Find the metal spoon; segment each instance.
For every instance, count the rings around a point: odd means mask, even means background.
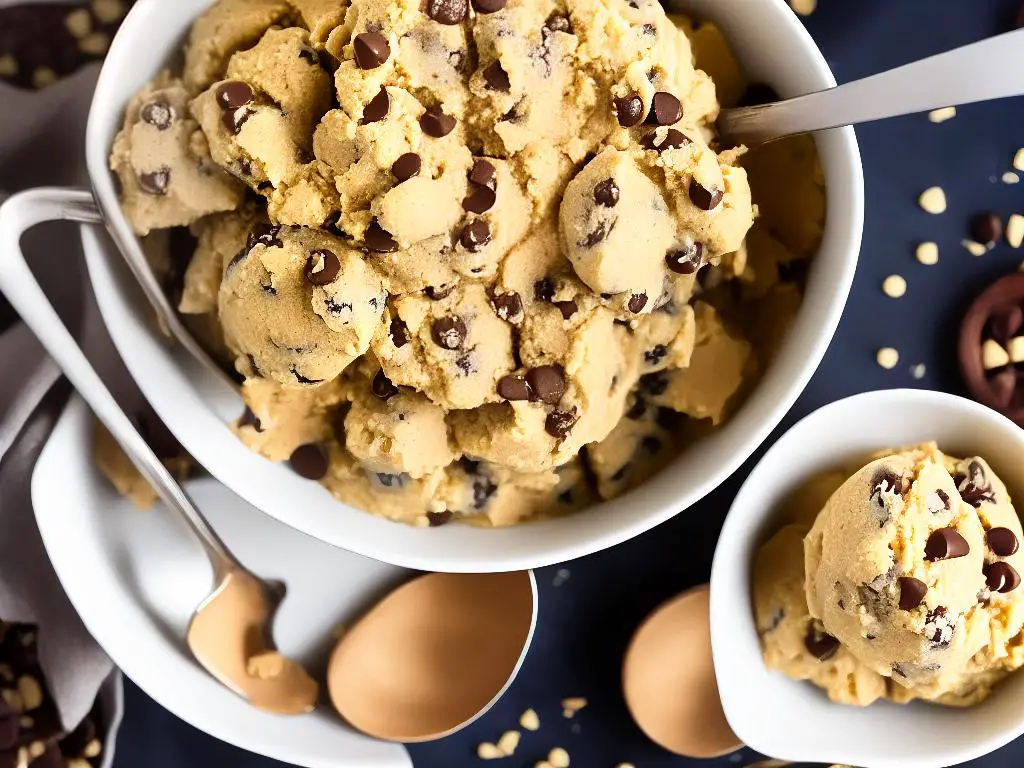
[[[716,123],[720,136],[729,142],[751,146],[787,136],[941,108],[1015,96],[1024,94],[1024,29],[990,38],[837,87],[769,104],[723,110]]]

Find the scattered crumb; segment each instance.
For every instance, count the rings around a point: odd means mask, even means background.
[[[956,116],[956,108],[951,106],[934,110],[928,113],[928,119],[933,123],[942,123]]]
[[[816,10],[817,4],[817,0],[790,0],[790,5],[796,13],[803,16],[807,16],[811,14]]]
[[[1003,183],[1008,184],[1016,184],[1020,182],[1020,178],[1016,172],[1008,171],[1003,173],[1001,179]]]
[[[891,347],[885,347],[878,350],[876,354],[876,361],[878,365],[886,369],[892,369],[898,364],[899,356],[898,351]]]
[[[918,380],[923,379],[926,373],[926,366],[923,364],[917,364],[911,368],[911,374],[914,379]]]
[[[519,719],[519,724],[525,729],[531,731],[535,731],[539,729],[540,723],[537,713],[531,708],[523,712]]]
[[[552,583],[554,587],[559,587],[570,578],[571,573],[570,573],[569,569],[564,568],[560,568],[556,573]]]
[[[882,289],[886,296],[893,298],[900,298],[905,294],[907,287],[906,281],[901,275],[894,274],[885,278],[882,285]]]
[[[917,247],[915,253],[918,262],[925,265],[933,265],[937,263],[939,257],[937,244],[933,242],[922,242]]]
[[[933,186],[921,193],[918,200],[920,207],[927,212],[931,214],[941,214],[946,210],[947,204],[944,191],[941,187]]]
[[[964,248],[973,256],[978,257],[985,255],[988,252],[989,248],[985,245],[969,239],[964,239],[961,243]]]
[[[1024,215],[1014,213],[1010,216],[1007,222],[1005,230],[1005,236],[1008,244],[1014,248],[1020,248],[1024,240]]]
[[[18,64],[15,58],[10,55],[5,55],[0,58],[0,77],[12,77],[16,75],[18,71]]]
[[[31,78],[33,87],[37,89],[41,89],[53,84],[58,78],[56,72],[52,69],[48,67],[39,67],[33,71]]]
[[[571,698],[562,699],[563,713],[564,717],[571,718],[580,710],[587,706],[587,700],[582,697],[573,697]]]
[[[485,742],[478,745],[477,750],[477,757],[483,760],[499,759],[506,757],[505,753],[500,750],[496,745],[488,742]]]
[[[1020,171],[1024,172],[1024,148],[1020,148],[1022,149],[1018,149],[1014,156],[1012,163],[1013,168]]]
[[[504,755],[509,756],[513,755],[520,742],[520,734],[518,731],[510,730],[503,733],[497,743],[497,747]]]
[[[81,39],[88,35],[92,30],[92,18],[87,8],[76,8],[66,15],[64,21],[65,27],[72,36],[77,39]]]
[[[570,757],[568,753],[564,748],[556,747],[549,752],[547,762],[554,768],[569,768],[570,764]]]
[[[1024,362],[1024,337],[1018,336],[1011,339],[1007,345],[1007,349],[1011,362],[1016,363]]]
[[[110,39],[107,34],[100,32],[96,32],[86,36],[79,41],[79,49],[84,53],[97,56],[101,56],[105,54],[110,44]]]
[[[982,346],[982,357],[983,369],[987,371],[1008,365],[1010,361],[1010,357],[1006,350],[994,339],[987,339]]]
[[[125,6],[123,0],[92,0],[91,6],[94,14],[101,23],[108,24],[112,24],[124,16],[125,10]]]

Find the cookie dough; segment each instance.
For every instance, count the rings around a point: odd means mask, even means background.
[[[138,231],[188,225],[196,241],[178,306],[242,375],[246,409],[233,428],[248,447],[324,485],[343,502],[415,526],[436,526],[454,519],[495,526],[560,514],[624,493],[668,463],[689,439],[726,420],[769,357],[753,336],[776,346],[783,326],[758,320],[799,304],[799,287],[774,266],[811,257],[824,207],[809,204],[811,223],[800,229],[797,203],[774,202],[769,207],[779,224],[757,221],[777,248],[762,258],[745,239],[757,216],[743,148],[720,149],[713,129],[720,102],[710,71],[723,81],[722,103],[734,104],[744,87],[739,67],[715,27],[668,16],[655,0],[513,0],[491,3],[402,0],[218,0],[192,26],[178,78],[163,74],[133,102],[111,158],[125,188],[124,209]],[[765,161],[767,193],[776,198],[815,189]],[[175,122],[161,135],[138,115],[154,94],[174,105]],[[151,199],[140,192],[136,174],[171,167],[167,194]],[[804,176],[817,170],[813,151],[794,164]]]

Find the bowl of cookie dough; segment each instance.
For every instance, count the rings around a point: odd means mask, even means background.
[[[195,460],[263,512],[328,543],[403,566],[444,571],[492,571],[534,567],[582,556],[631,538],[689,507],[732,473],[777,424],[817,367],[838,322],[855,269],[862,227],[863,179],[853,131],[845,128],[750,151],[718,145],[713,126],[718,107],[777,93],[790,96],[834,86],[832,74],[809,36],[782,0],[735,3],[695,0],[662,6],[652,0],[546,2],[369,0],[338,4],[296,0],[140,0],[124,22],[100,76],[87,133],[87,156],[95,196],[115,239],[142,247],[193,333],[242,384],[229,387],[164,338],[112,243],[97,229],[83,229],[86,257],[101,312],[115,344],[146,398]]]

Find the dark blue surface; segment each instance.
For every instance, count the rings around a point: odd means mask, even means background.
[[[934,126],[922,114],[858,128],[867,185],[867,220],[860,266],[844,319],[823,365],[780,429],[822,404],[859,391],[892,387],[923,387],[959,392],[955,353],[958,320],[966,304],[989,280],[1016,269],[1024,257],[1024,249],[1015,253],[1004,243],[982,258],[971,257],[960,246],[971,213],[994,209],[1004,218],[1014,210],[1024,213],[1024,183],[1012,187],[999,181],[1017,148],[1024,145],[1024,99],[961,108],[954,120]],[[708,578],[714,545],[729,502],[746,473],[746,466],[710,497],[672,521],[621,547],[564,565],[570,576],[556,588],[558,566],[538,571],[542,611],[533,649],[516,683],[491,713],[466,730],[446,740],[411,748],[416,768],[449,768],[479,764],[474,752],[478,742],[495,740],[529,706],[539,711],[541,731],[525,734],[515,757],[493,766],[531,766],[556,745],[568,749],[575,767],[609,768],[627,760],[639,768],[743,765],[756,759],[748,750],[716,761],[690,761],[670,755],[646,740],[629,718],[619,690],[619,668],[627,640],[640,619],[665,598]],[[1021,0],[820,0],[820,9],[806,21],[841,83],[1005,31]],[[183,724],[128,683],[126,718],[118,745],[116,768],[271,768],[282,764],[237,751]],[[950,207],[944,216],[930,216],[916,207],[917,194],[934,183],[945,188]],[[1024,741],[970,764],[975,768],[1008,768],[1024,765]],[[906,295],[897,302],[881,294],[880,283],[890,273],[902,273],[910,284]],[[913,246],[924,239],[939,243],[940,264],[927,268],[914,261]],[[895,346],[902,357],[896,369],[886,372],[873,362],[876,348]],[[571,721],[561,717],[561,698],[584,695],[590,704]],[[926,364],[927,376],[917,382],[909,372],[916,363]]]

